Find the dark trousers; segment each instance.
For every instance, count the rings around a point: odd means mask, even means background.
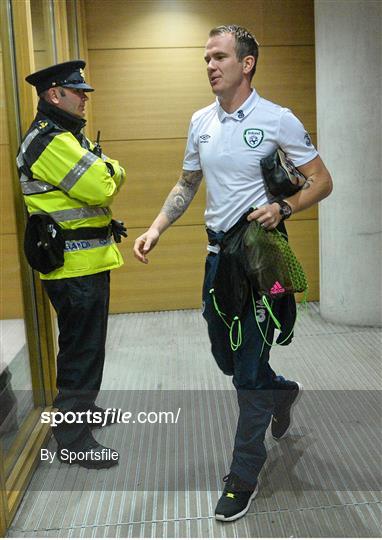
[[[234,352],[231,348],[228,329],[215,309],[210,291],[213,285],[214,279],[219,261],[219,255],[209,254],[207,258],[205,268],[205,277],[203,287],[203,315],[207,322],[212,353],[219,367],[225,374],[233,377],[233,383],[236,389],[239,408],[239,414],[231,467],[231,471],[250,484],[256,483],[258,475],[266,459],[266,451],[264,443],[265,433],[269,425],[274,407],[277,403],[277,387],[286,379],[276,375],[269,365],[270,346],[266,344],[258,329],[253,308],[251,303],[242,318],[242,345]],[[256,313],[258,322],[268,342],[272,343],[274,328],[273,323],[260,300],[256,298]]]
[[[58,341],[59,345],[59,350],[57,358],[57,385],[58,393],[53,405],[63,412],[72,411],[76,412],[85,411],[93,407],[101,385],[105,355],[110,289],[110,272],[106,271],[92,275],[54,280],[43,280],[44,287],[57,314],[59,333]],[[87,423],[78,423],[68,424],[64,423],[52,429],[59,446],[76,445],[83,446],[91,437]]]

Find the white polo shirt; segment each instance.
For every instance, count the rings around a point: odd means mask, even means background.
[[[306,164],[318,155],[305,128],[289,109],[280,106],[262,98],[253,90],[251,94],[238,110],[231,114],[226,113],[220,105],[218,99],[212,104],[194,113],[191,120],[183,165],[183,169],[189,171],[202,170],[206,181],[207,191],[207,200],[205,219],[207,227],[215,231],[227,231],[251,207],[258,207],[268,202],[261,170],[260,160],[273,152],[276,148],[281,147],[296,167]]]

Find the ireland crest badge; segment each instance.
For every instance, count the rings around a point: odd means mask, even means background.
[[[253,128],[249,128],[244,131],[243,136],[245,141],[248,146],[254,149],[260,145],[263,139],[264,135],[263,131],[260,129]]]

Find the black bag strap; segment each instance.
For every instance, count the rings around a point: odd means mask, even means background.
[[[84,227],[76,229],[61,229],[63,234],[64,240],[79,240],[102,239],[108,239],[111,235],[112,230],[111,225],[103,227]]]

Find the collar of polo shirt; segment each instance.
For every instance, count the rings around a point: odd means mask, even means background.
[[[228,113],[221,107],[218,96],[216,99],[216,102],[219,121],[222,122],[227,118],[230,118],[237,121],[241,121],[248,116],[248,115],[253,109],[257,104],[260,98],[255,89],[253,87],[251,94],[247,99],[237,110],[232,113]]]

